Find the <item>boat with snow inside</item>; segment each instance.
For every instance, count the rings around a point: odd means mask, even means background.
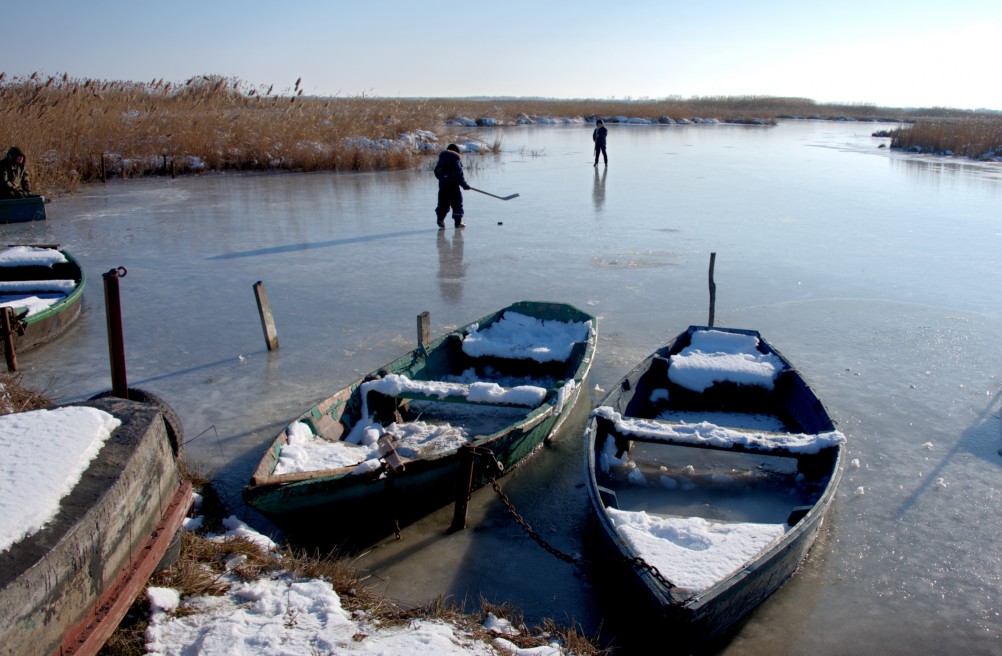
[[[755,331],[692,326],[634,368],[596,405],[586,428],[586,480],[600,556],[615,579],[618,600],[635,599],[634,610],[661,634],[698,646],[728,634],[744,617],[792,576],[813,545],[841,477],[844,440],[826,409],[796,369]]]
[[[268,447],[244,491],[245,502],[281,528],[292,541],[313,544],[356,544],[387,535],[456,499],[465,476],[469,489],[477,489],[525,460],[561,427],[577,399],[592,362],[596,345],[596,318],[567,304],[521,301],[430,341],[406,354],[331,395],[292,421]],[[464,467],[464,456],[475,458],[471,474]]]
[[[0,249],[0,312],[6,307],[13,309],[10,330],[13,349],[16,354],[26,352],[50,341],[67,330],[80,315],[86,279],[80,264],[71,254],[55,245],[14,245]]]

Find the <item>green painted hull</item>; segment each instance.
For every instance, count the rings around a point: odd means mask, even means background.
[[[541,405],[515,412],[505,425],[482,435],[475,429],[473,445],[490,451],[506,473],[526,459],[557,431],[574,406],[593,359],[596,339],[595,318],[566,304],[520,302],[447,334],[379,369],[377,373],[353,382],[298,417],[330,440],[343,437],[362,418],[360,385],[367,380],[390,373],[404,375],[414,381],[438,381],[473,368],[507,376],[541,378],[554,381]],[[438,453],[430,457],[407,460],[403,471],[380,470],[366,474],[352,474],[354,468],[275,475],[274,470],[287,435],[284,430],[268,448],[244,492],[245,502],[271,520],[295,541],[324,545],[377,538],[453,501],[462,475],[459,450]],[[535,361],[469,356],[462,351],[462,338],[474,323],[482,329],[510,310],[545,321],[592,322],[587,341],[576,343],[567,362],[540,363]],[[374,405],[371,393],[368,406],[382,424],[414,415],[413,403],[386,398]],[[486,485],[493,474],[487,458],[479,458],[474,469],[473,489]]]

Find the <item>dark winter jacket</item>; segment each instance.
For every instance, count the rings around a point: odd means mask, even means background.
[[[434,171],[436,178],[440,181],[440,186],[450,184],[456,184],[465,189],[470,188],[465,179],[461,159],[459,154],[451,150],[445,150],[439,155],[439,159],[435,167]]]
[[[606,146],[607,128],[603,125],[596,128],[593,132],[593,140],[596,146]]]
[[[0,163],[0,198],[10,199],[27,197],[31,194],[28,176],[24,166],[24,155],[18,147],[11,147],[8,151],[6,157]],[[18,157],[22,158],[20,163],[16,162]]]

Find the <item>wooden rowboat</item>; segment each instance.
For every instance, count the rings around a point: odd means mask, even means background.
[[[45,220],[46,216],[44,196],[29,196],[24,198],[8,199],[0,199],[0,224]]]
[[[795,369],[755,331],[692,326],[631,371],[599,403],[586,426],[586,471],[590,504],[596,524],[601,557],[612,565],[620,600],[634,599],[654,630],[691,647],[726,635],[752,610],[793,575],[812,546],[841,476],[844,438],[819,399]]]
[[[473,490],[523,461],[557,431],[575,403],[592,362],[596,340],[595,318],[569,305],[526,301],[514,304],[425,344],[331,395],[292,421],[268,447],[244,492],[245,502],[268,518],[295,542],[360,546],[386,535],[455,499],[464,482]],[[477,458],[471,475],[462,468],[464,455]],[[490,468],[495,460],[501,471]]]
[[[144,403],[107,396],[72,405],[21,414],[56,413],[81,406],[98,410],[119,422],[67,494],[58,501],[58,512],[39,528],[19,538],[8,536],[14,541],[0,549],[0,653],[11,656],[33,656],[37,654],[95,655],[118,625],[155,570],[176,559],[180,543],[180,528],[193,500],[191,484],[182,480],[175,445],[181,443],[180,424],[168,425],[174,413],[151,394]],[[12,434],[0,437],[0,441],[18,437],[18,421],[51,425],[48,418],[7,416],[16,422],[1,425]],[[15,449],[17,456],[34,457],[30,445]],[[16,457],[4,461],[12,473],[20,466]],[[38,440],[55,439],[51,431],[41,431]],[[72,415],[74,427],[80,423],[77,415]],[[68,426],[66,419],[54,425]]]
[[[17,245],[0,249],[0,308],[9,307],[13,310],[12,333],[14,353],[21,354],[50,341],[65,331],[80,315],[86,277],[79,263],[68,252],[53,245]]]

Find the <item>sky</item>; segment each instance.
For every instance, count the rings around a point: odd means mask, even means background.
[[[561,3],[513,0],[503,3],[414,2],[410,0],[289,0],[283,3],[248,1],[141,3],[112,0],[42,0],[5,6],[5,35],[5,62],[0,67],[9,77],[38,73],[105,80],[182,81],[196,75],[218,75],[290,93],[300,77],[304,94],[326,96],[431,97],[500,96],[609,99],[752,95],[801,97],[821,102],[862,103],[888,107],[946,107],[1002,110],[1002,85],[997,84],[998,45],[1002,40],[1002,4],[997,0],[848,0],[835,4],[787,0],[687,2],[672,0]]]

